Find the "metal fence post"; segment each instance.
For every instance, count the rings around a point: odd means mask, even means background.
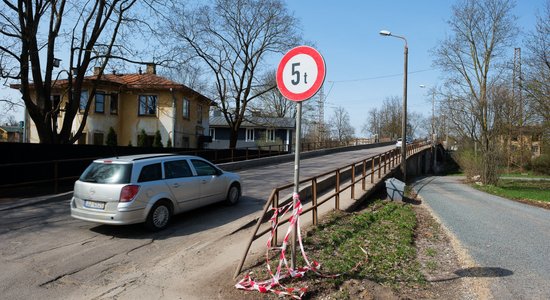
[[[355,200],[355,182],[356,184],[355,175],[355,164],[356,163],[352,164],[351,177],[351,199],[354,200]]]
[[[381,155],[378,155],[378,179],[382,178],[381,177]]]
[[[366,177],[366,160],[363,160],[362,165],[363,165],[362,174],[362,190],[364,191],[366,188],[366,183],[365,185]]]
[[[374,183],[374,160],[375,156],[373,156],[370,160],[371,165],[370,170],[370,183]]]
[[[276,192],[273,199],[272,208],[274,209],[278,209],[279,203],[279,191],[276,191]],[[272,246],[277,246],[278,234],[278,228],[276,228],[273,233],[272,240]],[[277,219],[274,221],[278,223],[278,216],[277,214]]]
[[[336,193],[335,198],[335,209],[337,210],[341,209],[338,207],[340,207],[339,203],[340,197],[340,169],[336,170],[336,185],[335,189]]]
[[[315,178],[313,178],[312,183],[312,205],[313,209],[312,210],[312,214],[313,224],[316,225],[318,224],[318,217],[317,198],[317,179]]]

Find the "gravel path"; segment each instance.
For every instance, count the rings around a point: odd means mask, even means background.
[[[461,183],[462,177],[446,177],[426,177],[414,183],[414,189],[453,235],[459,240],[461,245],[476,263],[478,267],[474,272],[463,272],[463,276],[488,278],[493,299],[550,299],[550,210],[531,206],[481,192]]]

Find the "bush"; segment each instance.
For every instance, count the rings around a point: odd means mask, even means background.
[[[529,163],[528,168],[535,173],[547,175],[550,175],[550,154],[546,153],[534,159]]]
[[[466,149],[453,153],[453,157],[460,167],[460,168],[467,178],[470,179],[477,175],[481,175],[482,171],[482,161],[480,153],[476,156],[473,150]]]
[[[106,145],[111,146],[117,146],[117,135],[113,128],[111,126],[107,135]]]
[[[142,129],[138,136],[137,146],[139,147],[143,147],[147,146],[147,135],[144,129]]]
[[[153,147],[163,148],[162,140],[161,135],[159,130],[157,130],[155,134],[154,140],[153,143]]]

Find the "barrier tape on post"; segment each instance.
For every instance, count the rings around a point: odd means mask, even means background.
[[[300,278],[304,276],[306,272],[311,271],[322,277],[336,277],[340,275],[324,275],[319,270],[320,264],[316,261],[310,262],[305,252],[301,238],[299,217],[302,211],[302,205],[299,199],[299,195],[294,192],[293,197],[295,204],[291,203],[279,208],[273,208],[274,212],[270,220],[271,226],[271,232],[267,242],[266,258],[267,270],[272,278],[264,281],[256,281],[251,278],[252,272],[245,275],[243,279],[234,286],[239,289],[251,291],[257,290],[261,293],[266,293],[271,292],[279,296],[289,296],[295,299],[301,299],[308,287],[300,288],[289,288],[282,285],[280,281],[289,277],[296,278]],[[297,236],[302,256],[306,264],[304,267],[293,269],[289,267],[286,255],[286,250],[292,231],[296,226]],[[272,247],[271,242],[275,232],[278,227],[278,218],[281,213],[283,217],[289,212],[292,207],[292,214],[289,220],[290,224],[286,233],[281,247]],[[275,274],[271,271],[269,256],[269,250],[280,250],[281,252],[277,269]],[[286,269],[285,273],[281,274],[283,264]]]

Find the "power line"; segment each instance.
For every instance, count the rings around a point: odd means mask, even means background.
[[[327,82],[336,83],[355,82],[361,81],[365,81],[379,79],[395,77],[399,76],[403,76],[403,72],[398,74],[386,75],[373,77],[356,79],[340,80],[330,80]],[[408,74],[420,73],[423,72],[432,71],[435,69],[423,69],[425,70],[421,70],[408,72]]]

